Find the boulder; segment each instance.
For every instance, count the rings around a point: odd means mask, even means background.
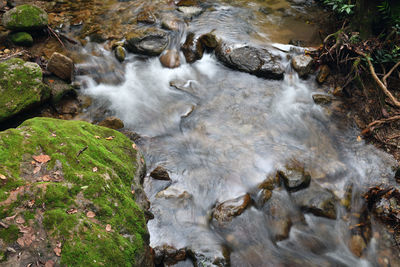
[[[226,201],[221,203],[217,203],[216,207],[213,210],[213,218],[219,222],[222,223],[231,221],[233,217],[239,216],[248,207],[251,202],[250,194],[246,194],[244,195],[231,200]]]
[[[180,59],[178,51],[175,49],[168,49],[167,51],[166,49],[160,57],[160,61],[163,66],[169,68],[175,68],[180,66]]]
[[[201,41],[200,43],[197,37],[196,39],[194,33],[188,33],[185,43],[182,45],[181,49],[185,56],[186,60],[188,63],[192,63],[202,58],[203,56],[204,51],[204,47],[202,46]]]
[[[164,18],[163,19],[161,23],[162,28],[168,30],[175,31],[179,31],[182,26],[183,28],[184,22],[178,19],[178,18],[168,16]]]
[[[315,103],[320,105],[324,105],[328,104],[332,102],[332,97],[328,95],[322,94],[313,94],[312,97]]]
[[[281,60],[280,56],[273,55],[273,53],[267,49],[248,46],[238,46],[230,45],[225,43],[221,43],[215,50],[217,59],[227,66],[234,69],[245,72],[261,77],[269,79],[283,79],[284,73],[284,69],[280,61]]]
[[[169,42],[169,38],[168,33],[162,30],[155,28],[142,28],[128,33],[125,37],[126,41],[125,42],[125,46],[130,52],[142,54],[152,56],[157,56],[161,54],[167,46]]]
[[[33,42],[33,38],[32,37],[29,33],[25,32],[19,32],[15,33],[11,33],[9,37],[12,42],[16,45],[27,46],[32,46]]]
[[[90,266],[95,263],[102,266],[154,266],[151,257],[149,245],[149,237],[143,210],[136,201],[139,197],[139,170],[143,169],[139,153],[132,145],[131,141],[120,132],[79,121],[66,121],[47,118],[35,118],[25,122],[16,129],[10,129],[0,133],[1,161],[0,171],[7,179],[1,180],[0,199],[2,210],[2,222],[7,224],[7,229],[0,229],[1,255],[6,255],[2,263],[6,266],[26,266],[38,260],[38,254],[42,263],[52,262],[57,265],[74,266]],[[17,253],[11,254],[5,250],[11,246]],[[105,140],[110,136],[114,136],[113,140]]]
[[[151,177],[157,180],[167,180],[165,181],[171,180],[169,176],[168,171],[164,168],[160,166],[157,166],[150,174]]]
[[[117,46],[115,49],[115,57],[119,60],[117,61],[123,62],[125,59],[126,58],[126,54],[125,49],[121,46]]]
[[[111,116],[106,118],[97,125],[101,126],[116,130],[124,128],[124,124],[122,120],[114,116]]]
[[[47,65],[47,70],[51,72],[58,77],[68,82],[71,82],[73,78],[74,70],[74,64],[73,62],[70,58],[63,55],[59,53],[55,52],[51,57]]]
[[[330,75],[330,68],[326,65],[322,65],[319,69],[316,78],[317,82],[320,84],[324,83],[329,75]]]
[[[291,193],[292,198],[295,204],[301,209],[306,212],[309,212],[317,216],[325,217],[331,219],[336,219],[336,209],[337,199],[333,193],[330,190],[322,188],[322,187],[315,183],[311,183],[311,185],[306,189]]]
[[[156,18],[152,12],[148,11],[141,11],[137,16],[137,22],[149,24],[154,24],[156,22]]]
[[[61,101],[62,98],[68,94],[76,94],[74,87],[70,84],[59,78],[54,76],[49,76],[44,78],[44,83],[50,87],[51,93],[51,101],[54,105],[55,104]]]
[[[28,31],[40,29],[46,27],[48,24],[48,16],[46,12],[42,9],[33,5],[29,5],[21,5],[14,8],[6,12],[3,16],[3,25],[8,29],[15,31]]]
[[[199,7],[195,6],[180,6],[179,8],[178,6],[178,11],[182,12],[184,16],[189,18],[194,17],[200,15],[203,11],[203,9]]]
[[[204,34],[199,37],[199,41],[206,49],[211,50],[215,49],[218,46],[220,42],[214,33],[211,32],[209,33]]]
[[[0,63],[0,121],[7,119],[41,103],[49,99],[50,95],[50,89],[42,81],[42,70],[38,64],[30,62],[26,62],[17,58],[6,60]]]
[[[180,261],[184,261],[186,258],[186,250],[185,248],[177,249],[175,247],[167,245],[162,245],[164,246],[158,246],[154,248],[155,256],[155,263],[159,265],[162,264],[168,266],[174,265]]]
[[[292,65],[293,69],[297,71],[300,77],[305,77],[310,74],[313,63],[313,58],[307,55],[297,55],[292,58]]]

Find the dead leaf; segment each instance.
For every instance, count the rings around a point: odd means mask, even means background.
[[[97,166],[96,168],[95,166],[92,170],[94,171],[92,172],[97,172],[98,170]]]
[[[107,224],[105,229],[106,229],[107,232],[110,232],[112,229],[110,224]]]
[[[41,169],[41,165],[39,165],[35,167],[33,171],[33,175],[34,174],[38,173]]]
[[[51,157],[50,156],[41,154],[41,155],[36,156],[32,156],[32,158],[36,161],[40,163],[45,163],[51,160]]]
[[[0,179],[2,180],[6,180],[6,176],[2,174],[0,174]]]
[[[54,133],[51,134],[52,137],[56,137],[57,135]]]
[[[54,267],[55,262],[51,260],[49,260],[45,263],[45,267]]]
[[[88,218],[93,218],[97,215],[92,211],[88,211],[86,215]]]
[[[116,137],[112,136],[110,136],[104,139],[108,140],[112,140]]]
[[[131,192],[132,194],[133,196],[135,194],[135,190],[133,188]]]
[[[24,247],[25,246],[24,239],[21,237],[17,239],[17,243],[22,247]]]
[[[75,208],[70,208],[72,209],[67,210],[67,214],[74,214],[78,212],[79,211]]]
[[[102,137],[98,136],[95,136],[96,139],[100,139]]]
[[[133,143],[132,146],[134,150],[137,150],[137,147],[135,143]]]
[[[48,175],[46,175],[42,177],[42,180],[45,182],[47,182],[51,180],[51,177]]]
[[[59,240],[58,242],[57,240],[56,247],[61,248],[62,244]]]
[[[57,247],[55,248],[53,249],[55,250],[53,250],[56,255],[56,256],[61,257],[61,248]]]
[[[32,208],[35,203],[35,202],[34,198],[32,201],[31,199],[28,203],[28,207],[31,208]]]
[[[18,224],[22,224],[25,223],[25,219],[20,216],[19,215],[16,219],[16,223]]]
[[[51,83],[55,83],[53,82],[55,81],[50,79],[49,82]]]

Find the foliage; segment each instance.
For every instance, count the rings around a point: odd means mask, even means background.
[[[354,3],[353,5],[351,0],[325,0],[322,2],[326,5],[331,7],[332,9],[332,10],[341,15],[350,15],[354,13],[354,9],[355,5]]]

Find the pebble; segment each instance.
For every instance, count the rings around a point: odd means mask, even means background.
[[[6,54],[9,54],[11,51],[9,49],[5,49],[3,52]]]

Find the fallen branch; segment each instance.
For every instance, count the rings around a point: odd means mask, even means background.
[[[88,150],[88,146],[85,147],[78,152],[76,156],[78,158],[87,148]]]
[[[47,26],[47,27],[51,34],[53,34],[62,46],[63,47],[65,48],[65,46],[63,42],[61,40],[56,32],[49,26]]]
[[[386,87],[387,85],[387,79],[400,64],[400,60],[399,62],[397,62],[391,70],[384,76],[382,80]]]
[[[375,129],[377,127],[383,124],[391,122],[398,120],[400,120],[400,115],[398,115],[384,119],[376,120],[367,125],[367,127],[360,133],[363,135],[365,135],[369,133]]]

